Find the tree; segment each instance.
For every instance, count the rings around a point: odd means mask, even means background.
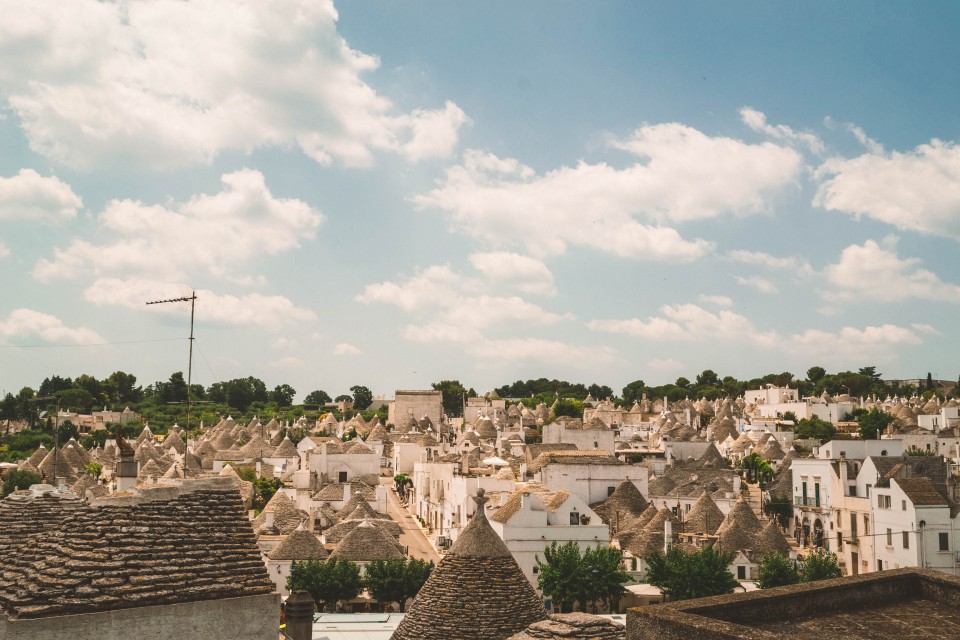
[[[932,375],[929,371],[926,377],[925,390],[929,390],[928,391],[933,389],[933,382]]]
[[[648,567],[646,578],[649,583],[660,588],[666,597],[672,600],[682,600],[731,593],[739,585],[727,568],[732,558],[729,554],[719,554],[709,546],[695,552],[686,552],[674,546],[665,554],[657,550],[645,558]]]
[[[641,400],[646,389],[645,381],[641,380],[636,380],[626,385],[622,390],[622,398],[625,404],[632,404]]]
[[[302,590],[307,591],[320,609],[334,606],[337,601],[355,598],[362,591],[362,583],[359,566],[350,561],[331,558],[324,562],[317,560],[293,563],[287,581],[288,591]]]
[[[584,569],[578,543],[572,540],[563,544],[553,541],[544,550],[544,562],[536,555],[535,560],[538,571],[538,588],[553,599],[555,606],[559,606],[562,613],[569,613],[573,611],[574,604],[579,601],[584,603],[586,591]]]
[[[142,387],[136,387],[136,376],[120,371],[114,371],[102,384],[109,400],[112,400],[119,405],[133,404],[142,401],[143,393]]]
[[[4,498],[15,490],[26,489],[35,484],[39,484],[43,481],[40,476],[33,472],[13,469],[4,476],[2,494]]]
[[[91,410],[95,402],[95,398],[85,389],[73,388],[57,391],[54,395],[60,399],[60,406],[65,409],[71,409],[79,413],[82,413]]]
[[[696,376],[696,386],[717,386],[720,382],[719,376],[713,371],[708,369]]]
[[[84,471],[95,479],[99,479],[103,469],[102,465],[96,462],[92,461],[84,465]]]
[[[802,564],[801,570],[803,582],[811,582],[828,579],[841,577],[842,573],[836,555],[822,548],[818,548],[806,557]]]
[[[766,554],[759,568],[759,578],[757,583],[760,588],[764,589],[779,586],[795,584],[800,581],[800,577],[792,561],[786,555],[776,552]]]
[[[269,401],[276,403],[278,407],[287,407],[291,405],[296,394],[296,391],[289,384],[282,384],[275,387],[273,391],[269,393],[268,397]]]
[[[737,463],[737,467],[748,471],[747,482],[757,482],[762,489],[764,484],[772,478],[774,473],[772,467],[758,454],[754,452],[743,458]]]
[[[556,417],[567,416],[567,417],[582,418],[583,416],[584,406],[582,401],[567,398],[557,402],[555,409],[555,413]]]
[[[79,431],[76,425],[71,420],[65,420],[56,428],[58,443],[62,445],[72,438],[79,438]]]
[[[875,407],[868,412],[863,413],[857,418],[859,435],[864,439],[879,439],[881,435],[895,418],[892,415]]]
[[[367,387],[359,385],[353,385],[350,389],[353,395],[354,408],[359,411],[367,408],[373,403],[373,394]]]
[[[404,473],[398,473],[394,475],[394,479],[398,494],[402,498],[404,498],[406,493],[406,487],[413,484],[412,480],[408,474]]]
[[[613,611],[619,609],[619,600],[625,592],[624,583],[631,579],[622,568],[622,551],[617,548],[599,545],[585,550],[582,561],[585,566],[585,570],[587,585],[587,599],[595,603],[598,601],[605,602],[609,610]]]
[[[685,389],[690,386],[690,380],[682,376],[677,378],[675,382],[675,386]]]
[[[836,427],[831,423],[813,415],[811,418],[803,419],[797,422],[794,428],[794,433],[796,438],[811,438],[820,440],[822,442],[828,441],[834,437],[836,433]]]
[[[807,370],[806,376],[808,381],[813,384],[816,384],[821,381],[826,374],[826,370],[822,367],[818,366],[813,366]]]
[[[48,396],[53,395],[57,392],[73,388],[73,382],[71,378],[61,378],[60,376],[54,375],[43,380],[39,386],[38,395],[43,396]]]
[[[600,385],[593,383],[588,388],[588,393],[597,400],[605,399],[613,396],[613,392],[612,388],[606,385]]]
[[[879,382],[881,380],[882,374],[876,372],[876,366],[869,366],[867,367],[863,367],[858,370],[858,373],[868,377],[875,382]]]
[[[389,560],[376,560],[367,565],[364,580],[364,585],[373,597],[383,604],[389,602],[398,602],[401,612],[405,611],[406,600],[415,597],[428,577],[432,568],[431,564],[419,559],[411,559],[407,561],[399,558]]]
[[[464,397],[467,393],[467,389],[461,384],[459,380],[443,380],[430,385],[435,390],[441,391],[443,410],[448,417],[463,417],[463,409]]]
[[[324,391],[320,390],[316,390],[309,393],[304,400],[304,404],[309,404],[321,406],[326,404],[332,402],[332,398]]]

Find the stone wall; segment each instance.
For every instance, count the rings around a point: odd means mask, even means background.
[[[276,640],[279,626],[279,594],[253,596],[158,606],[123,609],[98,613],[18,620],[8,620],[0,615],[0,640],[168,640],[172,639],[193,640]]]

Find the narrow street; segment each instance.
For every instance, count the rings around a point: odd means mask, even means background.
[[[408,555],[413,558],[439,563],[441,556],[429,542],[413,516],[401,505],[398,496],[391,486],[388,492],[388,515],[402,527],[403,531],[399,539],[400,543],[408,548]]]

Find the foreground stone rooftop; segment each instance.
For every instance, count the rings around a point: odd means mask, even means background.
[[[17,492],[0,503],[0,513],[15,513],[25,519],[21,526],[0,530],[0,609],[9,618],[34,618],[265,594],[274,590],[258,551],[250,524],[245,517],[236,480],[227,477],[185,482],[182,486],[156,487],[96,501],[91,505],[79,505],[68,496],[56,497],[50,492]]]

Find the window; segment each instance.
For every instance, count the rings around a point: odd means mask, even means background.
[[[939,544],[939,551],[949,551],[949,538],[948,533],[942,532],[938,534]]]
[[[883,563],[882,559],[878,559],[877,562],[877,571],[882,571],[883,569]]]
[[[903,533],[902,531],[903,543],[903,549],[909,549],[909,532],[905,531]]]
[[[906,511],[906,500],[902,500],[901,503],[901,507],[902,511]]]
[[[869,516],[865,514],[863,518],[863,523],[864,535],[869,535],[870,533],[869,522]]]
[[[348,473],[345,471],[340,471],[338,474],[338,479],[339,483],[346,483],[348,478]]]
[[[614,493],[615,489],[616,488],[612,486],[608,486],[607,489],[607,493],[608,497],[612,495]]]
[[[888,495],[883,495],[877,494],[877,504],[878,508],[885,509],[891,509],[891,497]]]
[[[886,544],[887,546],[891,546],[893,545],[892,538],[892,531],[889,527],[886,530]]]
[[[867,484],[865,488],[866,488],[866,497],[869,498],[871,494],[872,485],[868,484]]]
[[[532,573],[536,575],[539,571],[539,567],[535,565],[532,570]]]
[[[579,512],[571,511],[569,515],[569,525],[579,525],[580,516]]]
[[[855,541],[858,536],[858,528],[857,513],[850,513],[850,534],[851,538]]]

